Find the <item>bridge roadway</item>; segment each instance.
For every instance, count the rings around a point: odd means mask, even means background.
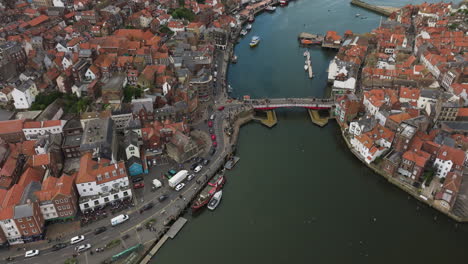
[[[315,110],[328,109],[332,108],[334,104],[334,99],[316,98],[276,98],[274,99],[251,99],[246,101],[251,104],[254,109],[259,110],[270,110],[280,108],[288,108],[295,107],[311,109]]]

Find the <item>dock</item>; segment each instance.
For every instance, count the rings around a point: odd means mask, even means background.
[[[170,228],[156,244],[145,257],[141,260],[140,264],[145,264],[149,263],[153,256],[157,255],[156,254],[168,239],[169,238],[173,239],[187,222],[187,219],[181,217],[176,220],[176,221]]]
[[[234,156],[234,157],[227,161],[224,167],[225,169],[230,170],[235,166],[240,159],[239,157]]]
[[[394,12],[398,11],[400,8],[385,6],[378,6],[370,4],[360,0],[352,0],[350,4],[355,5],[369,10],[385,16],[389,16]]]
[[[317,45],[321,45],[324,39],[324,36],[316,34],[306,33],[308,32],[303,32],[299,34],[298,39],[301,45],[312,45],[316,44]]]
[[[314,78],[313,77],[313,72],[311,60],[310,56],[310,52],[307,52],[306,61],[307,66],[308,64],[308,74],[310,79]]]

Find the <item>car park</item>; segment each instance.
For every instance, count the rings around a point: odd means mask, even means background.
[[[94,234],[97,235],[102,233],[106,231],[107,229],[106,227],[102,226],[103,227],[99,227],[95,229]]]
[[[162,202],[168,198],[168,195],[164,194],[162,195],[158,198],[159,201]]]
[[[148,203],[144,205],[140,208],[139,212],[142,213],[145,211],[150,210],[152,207],[153,209],[154,204],[151,202]]]
[[[187,181],[191,181],[195,176],[195,174],[190,174],[189,176],[188,174]]]
[[[33,257],[39,255],[39,250],[28,250],[30,251],[26,251],[25,254],[25,258]]]
[[[52,248],[52,251],[57,251],[66,247],[68,245],[65,243],[57,243],[59,244],[55,244]]]
[[[136,178],[132,178],[132,182],[134,183],[138,182],[143,181],[143,177],[134,177]]]
[[[134,189],[144,188],[142,187],[144,187],[144,183],[142,182],[138,182],[133,185]]]
[[[203,167],[202,165],[198,165],[194,170],[195,174],[196,173],[200,172]]]
[[[182,183],[178,184],[175,188],[176,191],[180,191],[181,190],[185,187],[185,183]]]
[[[89,244],[84,244],[76,247],[75,250],[78,254],[79,253],[83,252],[91,248],[91,244],[87,243]]]
[[[72,245],[83,241],[85,240],[85,237],[82,235],[78,236],[76,236],[70,239],[70,242]]]

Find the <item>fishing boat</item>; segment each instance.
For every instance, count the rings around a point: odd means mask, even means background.
[[[252,28],[252,24],[248,24],[246,27],[246,30],[251,30]]]
[[[244,36],[248,33],[247,30],[243,29],[242,29],[240,33],[240,35]]]
[[[222,197],[222,190],[216,192],[211,199],[207,206],[208,209],[210,210],[214,210],[219,204]]]
[[[256,47],[260,41],[260,37],[256,36],[252,37],[252,39],[250,43],[249,42],[250,47]]]
[[[195,200],[192,204],[191,208],[193,213],[197,212],[198,210],[202,208],[207,204],[208,204],[210,200],[214,195],[216,193],[220,190],[221,190],[226,180],[223,174],[218,174],[213,177],[199,194]]]
[[[267,11],[274,12],[276,9],[276,7],[272,6],[268,6],[264,9]]]
[[[304,70],[307,71],[308,69],[308,65],[306,63],[304,66]]]
[[[288,5],[288,0],[280,0],[279,2],[281,6],[285,6]]]

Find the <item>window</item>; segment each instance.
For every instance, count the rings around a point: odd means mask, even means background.
[[[100,181],[102,180],[102,175],[100,174],[98,175],[97,176],[97,180]]]
[[[90,183],[88,183],[88,186],[92,184]]]
[[[25,230],[24,233],[24,235],[28,235],[29,234],[28,231]]]
[[[22,219],[18,219],[18,222],[22,222],[23,220]]]
[[[83,189],[83,192],[86,192],[86,189]]]
[[[119,198],[118,194],[115,194],[114,197],[114,199],[119,199]]]
[[[112,173],[113,177],[117,176],[117,174],[116,170],[113,170]]]
[[[65,198],[64,201],[67,202],[68,202],[68,198]]]
[[[27,217],[27,221],[31,221],[31,217]]]
[[[32,229],[33,234],[34,233],[37,233],[37,230],[36,229]]]
[[[21,228],[24,229],[25,227],[25,225],[21,225]]]
[[[109,202],[109,198],[107,197],[105,197],[104,200],[105,203]]]
[[[29,227],[33,227],[35,225],[33,223],[29,223]]]
[[[60,203],[63,203],[65,201],[62,199],[60,199]]]
[[[93,190],[91,187],[90,189],[91,193]]]
[[[67,209],[70,209],[70,205],[67,205]]]
[[[130,151],[132,151],[136,149],[132,146],[130,147],[129,148]]]
[[[128,192],[126,191],[123,192],[124,196],[128,196]]]
[[[84,208],[89,208],[89,204],[87,203],[85,203],[84,206]]]
[[[95,202],[94,200],[94,205],[99,205],[99,201],[97,199]]]
[[[61,210],[63,208],[60,206],[58,206],[58,210]]]
[[[108,179],[109,177],[109,173],[107,171],[105,174],[105,178]]]
[[[120,174],[124,174],[124,170],[121,168],[120,167],[119,172]]]

